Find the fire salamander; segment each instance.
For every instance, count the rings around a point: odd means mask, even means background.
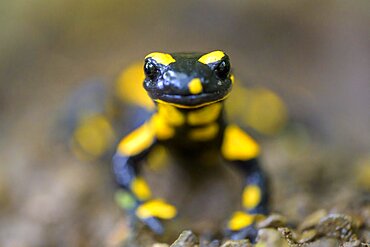
[[[219,157],[242,174],[243,186],[241,197],[242,210],[235,211],[226,224],[226,232],[232,239],[251,238],[256,235],[255,223],[258,218],[267,213],[268,196],[265,176],[258,163],[258,158],[260,154],[260,145],[237,125],[226,122],[224,110],[224,101],[230,94],[234,81],[229,58],[223,51],[214,51],[209,53],[165,53],[155,52],[146,56],[144,67],[145,77],[143,85],[148,94],[155,104],[155,111],[145,123],[130,133],[120,141],[113,159],[113,168],[117,183],[135,199],[130,212],[157,234],[162,234],[164,230],[163,222],[175,218],[179,212],[175,206],[159,198],[153,198],[151,189],[142,175],[139,163],[146,159],[155,146],[160,145],[166,148],[169,152],[186,161],[187,165],[198,164],[197,160],[207,154],[213,157]]]

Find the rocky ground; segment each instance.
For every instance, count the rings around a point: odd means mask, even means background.
[[[190,231],[186,231],[182,232],[178,239],[171,245],[155,243],[152,246],[192,247],[200,246],[209,247],[228,247],[267,246],[276,247],[293,246],[297,247],[302,246],[320,246],[324,247],[345,246],[350,247],[369,246],[370,240],[369,238],[370,234],[368,222],[364,222],[364,219],[368,219],[369,207],[365,207],[362,212],[367,215],[353,217],[343,214],[328,213],[323,210],[317,211],[303,220],[303,222],[297,227],[288,226],[285,218],[280,215],[270,215],[264,220],[257,224],[258,232],[256,243],[253,244],[248,240],[201,240],[194,234]]]

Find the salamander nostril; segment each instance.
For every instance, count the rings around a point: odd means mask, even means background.
[[[165,79],[163,83],[165,87],[169,87],[170,85],[170,81],[166,80]]]
[[[172,72],[168,71],[163,74],[163,79],[166,80],[171,80],[171,76],[172,78],[171,73]]]

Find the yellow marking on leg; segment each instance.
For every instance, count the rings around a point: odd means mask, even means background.
[[[240,211],[238,211],[234,213],[228,223],[228,228],[233,231],[237,231],[242,229],[250,225],[254,222],[254,215],[248,214],[244,212]]]
[[[157,52],[153,52],[146,56],[145,59],[150,58],[154,59],[155,61],[159,63],[167,66],[168,65],[176,61],[170,54]]]
[[[260,151],[259,145],[247,134],[245,132],[235,125],[228,125],[225,131],[223,143],[221,149],[222,154],[225,159],[230,160],[248,160],[256,157],[259,155]]]
[[[199,78],[195,78],[191,80],[188,85],[188,90],[189,88],[190,93],[194,95],[202,93],[203,89],[201,81]]]
[[[159,140],[165,140],[169,139],[173,137],[175,133],[174,129],[170,126],[168,124],[163,117],[157,113],[153,115],[150,121],[150,125],[155,134],[156,138]]]
[[[148,185],[144,179],[140,177],[134,178],[130,185],[130,187],[132,191],[137,198],[142,201],[147,200],[151,197],[151,193],[150,189]]]
[[[205,107],[198,110],[192,111],[188,113],[187,118],[187,122],[191,125],[198,125],[207,124],[215,121],[219,115],[221,111],[222,107],[222,103],[216,103]]]
[[[151,124],[146,123],[141,126],[132,132],[127,136],[119,143],[117,151],[122,155],[127,156],[133,156],[138,154],[142,152],[148,148],[153,144],[155,138],[154,133],[150,125]]]
[[[249,185],[244,188],[242,196],[242,200],[243,206],[247,209],[252,209],[256,207],[261,201],[262,193],[260,188],[256,185]]]
[[[211,139],[215,137],[217,134],[219,130],[219,127],[217,123],[214,123],[207,126],[194,129],[189,132],[189,134],[188,134],[190,139],[198,141],[206,141]]]
[[[170,105],[164,104],[158,104],[158,113],[164,120],[166,122],[171,125],[178,126],[182,125],[185,121],[185,118],[183,114],[175,107]]]
[[[213,63],[219,61],[225,56],[224,52],[220,51],[214,51],[204,55],[198,59],[198,61],[204,64],[208,64]]]
[[[174,206],[167,203],[164,200],[160,199],[155,199],[147,202],[139,206],[136,211],[136,214],[138,217],[143,219],[151,217],[156,217],[162,219],[171,219],[175,217],[177,213],[177,211],[175,207]]]

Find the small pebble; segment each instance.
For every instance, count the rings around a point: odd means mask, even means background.
[[[280,231],[274,230],[276,229],[264,228],[266,229],[261,229],[258,231],[257,242],[256,246],[277,247],[283,247],[288,246],[288,243],[284,240],[279,232]]]
[[[357,239],[353,232],[352,225],[352,219],[350,216],[337,214],[331,214],[321,219],[319,223],[317,224],[316,229],[319,235],[335,238],[345,241]]]
[[[358,240],[354,240],[356,241],[347,242],[343,243],[343,245],[341,246],[346,247],[357,247],[361,246],[361,242]]]
[[[163,243],[156,243],[151,246],[153,247],[171,247],[167,244]]]
[[[278,214],[272,214],[265,218],[265,219],[260,221],[257,223],[257,227],[258,229],[263,228],[275,228],[279,227],[286,226],[287,219],[283,216]]]
[[[229,240],[227,241],[219,247],[252,247],[252,244],[247,240]]]
[[[198,246],[199,241],[198,240],[198,239],[192,231],[186,230],[181,233],[179,237],[171,246],[172,247],[193,247]]]
[[[305,218],[303,222],[298,226],[298,230],[301,232],[315,227],[321,219],[327,215],[327,211],[323,209],[319,210],[318,210],[313,213]]]
[[[305,243],[312,242],[315,238],[317,235],[317,231],[315,229],[311,229],[311,230],[304,231],[301,235],[298,242],[301,243]]]
[[[331,238],[321,238],[309,244],[308,244],[304,246],[311,247],[339,247],[340,245],[339,241],[335,239]]]

